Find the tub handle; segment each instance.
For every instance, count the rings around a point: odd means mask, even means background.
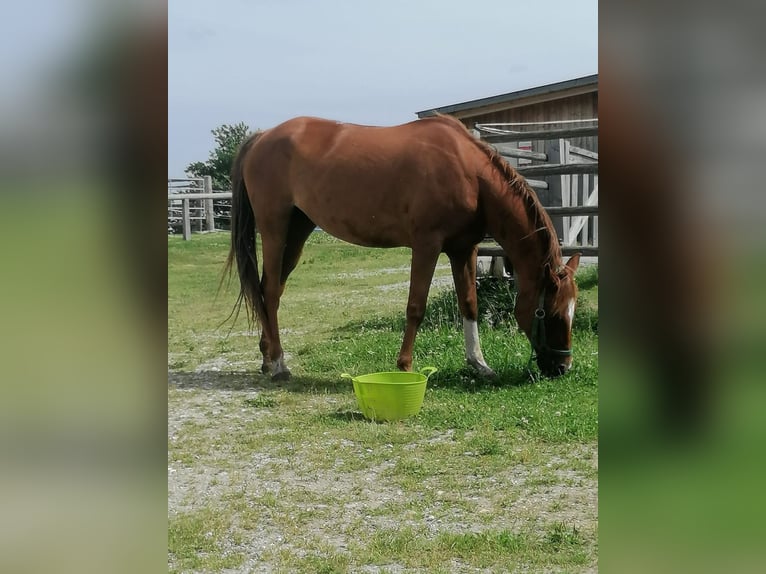
[[[353,378],[351,374],[347,373],[343,373],[339,376],[344,379],[350,379],[353,383]]]
[[[438,369],[434,367],[428,366],[420,369],[420,373],[426,376],[426,381],[433,374],[438,371]]]

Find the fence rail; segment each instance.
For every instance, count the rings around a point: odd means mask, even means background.
[[[224,192],[199,193],[168,194],[168,200],[190,200],[213,199],[232,199],[232,192]]]
[[[598,215],[598,205],[584,205],[582,206],[572,206],[550,207],[545,208],[546,212],[551,216],[591,215]]]
[[[510,131],[506,133],[489,133],[482,136],[483,140],[489,143],[503,143],[534,140],[545,140],[565,138],[570,138],[594,136],[598,135],[598,126],[583,126],[566,128],[529,131]],[[475,128],[481,131],[481,124],[475,126]]]
[[[590,256],[598,256],[598,152],[573,145],[566,139],[598,136],[598,119],[579,120],[545,122],[541,125],[560,124],[556,127],[536,128],[535,124],[476,124],[474,128],[476,135],[491,145],[525,177],[529,186],[538,194],[547,212],[552,218],[562,240],[562,251],[565,256],[577,252]],[[492,269],[502,269],[503,265],[496,264],[504,254],[502,248],[490,238],[486,238],[479,248],[479,255],[493,257]],[[525,129],[532,125],[532,131],[517,131],[521,125]],[[530,179],[531,175],[541,179]],[[534,147],[530,142],[538,142]],[[590,125],[572,125],[577,123]]]
[[[570,256],[579,253],[584,256],[598,256],[598,246],[581,246],[562,246],[561,251],[564,256]],[[495,243],[479,244],[478,255],[487,257],[500,258],[504,257],[505,253],[502,247]]]
[[[528,175],[545,176],[560,175],[598,174],[598,163],[572,163],[570,164],[543,164],[519,167],[517,169],[518,172],[526,177]]]
[[[194,227],[198,231],[213,231],[218,228],[226,227],[226,222],[230,223],[231,197],[231,192],[220,192],[212,190],[212,180],[208,175],[203,178],[191,178],[187,179],[175,178],[168,178],[168,232],[175,232],[177,228],[182,231],[184,239],[189,240]]]

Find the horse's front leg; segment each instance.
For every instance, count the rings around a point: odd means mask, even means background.
[[[450,260],[458,304],[463,320],[463,325],[465,344],[465,352],[467,363],[476,369],[482,376],[493,377],[496,373],[486,364],[480,345],[478,327],[478,306],[476,288],[476,267],[477,249],[474,245],[472,249],[459,253],[448,253]]]
[[[406,327],[402,345],[398,358],[397,365],[400,370],[407,371],[412,371],[412,359],[414,343],[418,328],[423,320],[430,286],[440,251],[440,248],[419,246],[412,249],[411,275],[408,302],[406,313]]]

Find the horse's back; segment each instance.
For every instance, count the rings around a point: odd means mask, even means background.
[[[421,229],[439,226],[449,235],[452,221],[456,227],[476,214],[476,190],[470,184],[472,176],[470,162],[465,158],[473,151],[468,134],[457,120],[442,118],[415,121],[392,127],[363,126],[310,117],[299,117],[287,121],[264,133],[250,151],[247,185],[257,211],[278,210],[280,205],[299,208],[316,224],[335,236],[350,242],[373,246],[412,245]]]
[[[310,116],[301,116],[286,121],[267,131],[261,139],[260,146],[269,141],[289,142],[296,159],[307,161],[330,161],[350,157],[356,159],[362,155],[371,163],[373,151],[379,153],[380,165],[390,158],[406,156],[412,158],[409,152],[415,147],[427,148],[426,153],[417,157],[443,156],[454,153],[454,148],[465,144],[466,130],[458,120],[445,116],[421,119],[394,126],[373,126],[339,122]]]

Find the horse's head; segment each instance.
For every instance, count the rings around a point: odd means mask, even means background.
[[[529,339],[541,372],[548,377],[557,377],[568,371],[572,363],[572,338],[571,333],[577,295],[577,289],[574,279],[574,274],[579,263],[580,255],[576,254],[568,260],[566,264],[557,269],[546,264],[541,281],[520,286],[514,313],[518,323]]]

